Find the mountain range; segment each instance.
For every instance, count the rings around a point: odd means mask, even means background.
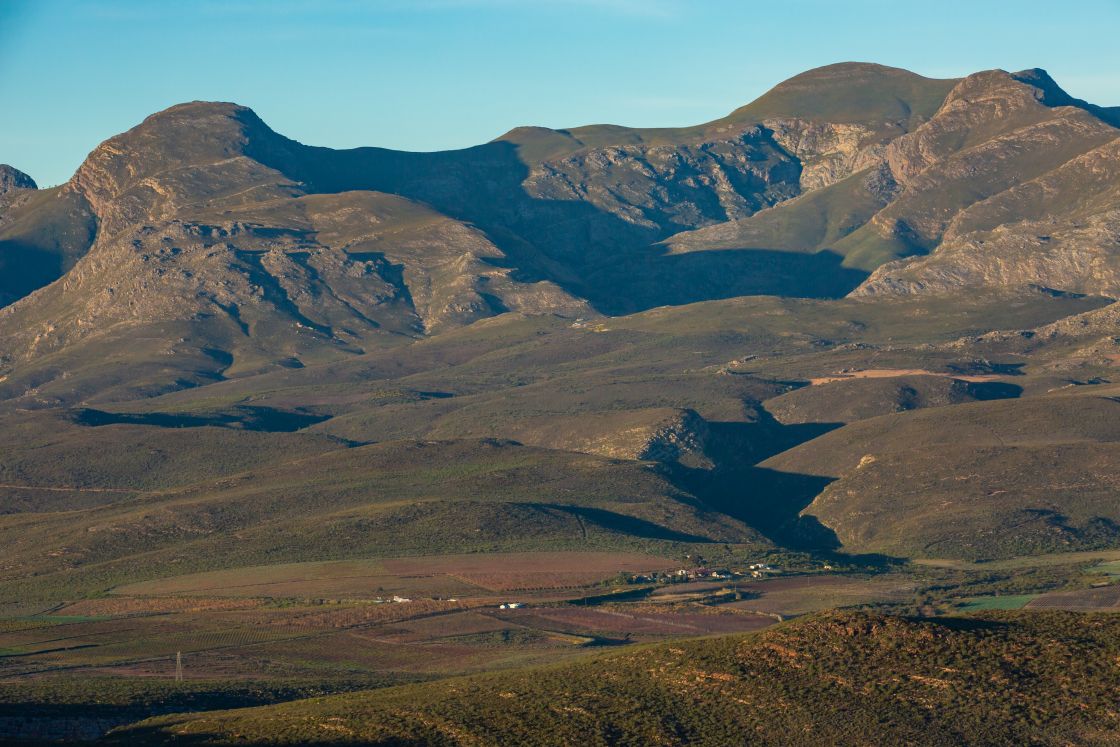
[[[17,168],[0,165],[0,546],[0,610],[20,619],[143,582],[250,567],[471,553],[642,552],[680,560],[766,558],[793,566],[913,574],[935,607],[947,589],[980,584],[982,563],[1020,563],[996,590],[1054,588],[1053,565],[1120,547],[1120,111],[1072,98],[1042,69],[932,79],[880,64],[844,63],[803,72],[721,119],[686,128],[521,127],[471,149],[427,153],[306,146],[274,131],[246,106],[199,101],[172,106],[96,147],[66,184],[44,190]],[[394,735],[431,726],[387,727],[385,699],[371,733]],[[930,580],[931,568],[976,571],[976,577]],[[918,625],[875,622],[902,636],[929,634]],[[705,655],[729,667],[732,656],[717,646]],[[826,625],[842,641],[844,620]],[[433,687],[416,692],[451,703]]]

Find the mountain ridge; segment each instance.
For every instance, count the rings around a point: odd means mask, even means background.
[[[190,371],[155,375],[191,381],[347,355],[511,311],[568,315],[623,314],[656,306],[754,294],[832,297],[922,291],[935,283],[901,279],[926,265],[941,266],[959,245],[976,258],[975,223],[1001,199],[1013,221],[991,224],[1017,238],[1021,183],[1050,179],[1046,191],[1067,194],[1091,152],[1110,162],[1117,130],[1094,113],[1106,111],[1070,98],[1042,71],[988,71],[941,82],[893,68],[854,62],[815,69],[780,84],[754,102],[713,123],[670,131],[576,128],[565,133],[594,133],[593,141],[537,161],[520,156],[523,145],[505,139],[457,151],[413,153],[366,147],[339,151],[300,144],[273,131],[250,108],[227,102],[191,102],[170,107],[97,147],[67,183],[51,193],[54,205],[65,205],[64,236],[97,235],[54,250],[62,279],[0,311],[5,366],[62,355],[115,328],[186,324],[202,335],[170,360],[192,360]],[[1116,287],[1103,267],[1086,274],[1060,259],[1021,275],[1020,285],[1107,295]],[[1104,178],[1098,235],[1107,234],[1114,199]],[[969,282],[963,270],[938,271],[943,288]],[[28,200],[4,209],[18,226]],[[0,256],[22,256],[24,244],[12,241]],[[981,275],[988,285],[1014,282],[1005,268],[1001,280]]]

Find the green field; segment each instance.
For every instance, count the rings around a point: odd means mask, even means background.
[[[993,610],[1017,610],[1022,608],[1038,596],[1033,594],[1015,595],[965,598],[960,603],[960,609],[964,612],[971,612]]]

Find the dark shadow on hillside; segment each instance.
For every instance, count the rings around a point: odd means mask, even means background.
[[[907,620],[918,624],[935,626],[958,632],[968,632],[980,630],[1000,630],[1013,627],[1013,623],[1004,621],[957,617],[908,617]]]
[[[972,361],[967,363],[950,363],[946,367],[951,373],[961,375],[988,375],[1019,376],[1024,375],[1022,368],[1026,365],[1022,363],[1001,363],[986,361]]]
[[[5,209],[5,220],[0,227],[0,307],[7,305],[56,280],[69,270],[91,247],[96,234],[96,221],[85,199],[76,191],[69,193],[48,189],[34,193],[27,201]]]
[[[686,481],[707,505],[751,526],[775,543],[794,550],[811,551],[837,551],[841,545],[834,532],[811,516],[801,516],[800,512],[805,508],[832,482],[832,478],[783,472],[757,467],[727,470],[705,475],[691,475]]]
[[[619,534],[647,539],[695,543],[713,542],[711,538],[677,531],[645,520],[602,509],[588,507],[553,504],[536,504],[543,508],[570,514],[579,519],[581,523]]]
[[[515,280],[530,282],[548,279],[573,294],[587,299],[600,311],[614,316],[662,306],[758,294],[810,297],[841,297],[858,285],[868,274],[841,266],[839,255],[828,252],[806,254],[758,249],[740,249],[673,254],[657,242],[689,226],[672,224],[669,216],[650,210],[645,216],[659,227],[630,222],[581,200],[538,199],[526,193],[523,183],[530,173],[511,142],[496,142],[456,151],[415,154],[370,147],[342,151],[301,145],[250,123],[251,135],[246,154],[321,193],[368,190],[391,193],[427,204],[447,215],[480,227],[507,257],[497,264],[510,268]],[[727,218],[716,204],[709,219],[715,221]]]
[[[10,702],[0,704],[0,742],[29,745],[34,744],[106,743],[113,744],[147,744],[144,734],[155,743],[163,743],[158,731],[146,728],[130,730],[130,738],[106,735],[107,730],[157,716],[176,713],[195,713],[267,705],[297,700],[313,695],[340,693],[360,689],[370,689],[398,683],[373,680],[319,684],[314,688],[291,686],[239,687],[235,684],[225,689],[216,686],[213,690],[194,690],[184,688],[183,692],[167,692],[151,702],[122,705],[97,702],[96,693],[90,692],[87,702],[57,703],[41,702]],[[76,676],[73,685],[76,690],[84,686],[80,676]],[[191,734],[186,740],[175,739],[189,744],[194,741]],[[418,676],[404,679],[408,681],[425,679]]]
[[[619,298],[604,299],[597,307],[606,313],[619,314],[634,313],[656,305],[678,305],[743,296],[774,295],[814,298],[839,298],[850,292],[868,277],[867,272],[842,266],[843,257],[833,252],[803,253],[754,248],[712,250],[678,254],[660,254],[660,247],[652,247],[634,261],[609,267],[592,276],[593,287],[614,289]]]
[[[714,464],[711,470],[676,466],[666,468],[668,476],[678,487],[697,497],[708,507],[746,523],[777,544],[793,549],[820,552],[837,550],[840,544],[834,533],[813,517],[799,515],[833,479],[825,477],[782,472],[757,466],[763,460],[841,427],[840,423],[817,423],[784,425],[765,412],[756,423],[710,422],[706,453]]]
[[[54,281],[61,276],[63,271],[59,257],[39,247],[28,245],[18,241],[0,240],[0,307],[7,305]]]
[[[709,434],[708,453],[715,461],[718,468],[750,466],[814,439],[840,427],[844,424],[819,422],[784,425],[767,411],[760,409],[758,421],[751,423],[729,422],[710,422],[708,426]]]
[[[966,388],[970,395],[980,401],[1018,398],[1022,395],[1023,387],[1014,384],[992,381],[994,382],[974,382],[966,383]]]
[[[294,432],[325,420],[330,416],[279,410],[265,407],[237,406],[230,411],[204,414],[176,413],[113,413],[85,407],[71,412],[71,418],[76,424],[91,427],[98,427],[117,424],[140,425],[167,428],[217,427],[267,432]]]

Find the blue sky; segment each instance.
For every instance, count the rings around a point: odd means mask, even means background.
[[[254,108],[275,130],[307,143],[337,147],[372,145],[415,150],[456,148],[487,141],[522,123],[559,127],[602,122],[649,126],[694,124],[719,117],[799,71],[843,60],[866,60],[902,67],[933,77],[954,77],[982,69],[1044,67],[1073,95],[1106,105],[1120,105],[1120,0],[1068,0],[1064,2],[982,0],[915,3],[872,0],[786,0],[776,3],[691,0],[283,0],[124,1],[0,0],[0,160],[26,170],[43,186],[65,182],[93,146],[170,104],[197,99],[236,101]]]

